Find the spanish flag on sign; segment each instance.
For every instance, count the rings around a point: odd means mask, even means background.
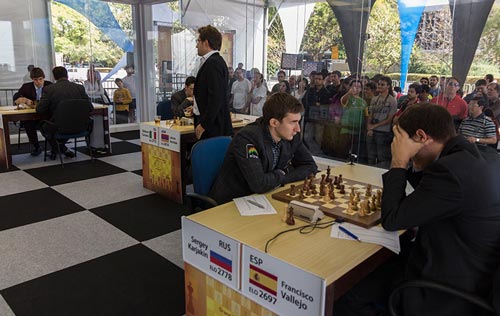
[[[277,280],[278,280],[277,276],[273,275],[268,272],[261,269],[253,265],[250,265],[249,280],[250,284],[254,285],[267,292],[275,296],[277,295]]]

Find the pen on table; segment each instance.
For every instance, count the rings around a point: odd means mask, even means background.
[[[358,236],[357,236],[351,232],[347,229],[341,226],[339,226],[339,230],[340,230],[346,234],[350,237],[360,242],[361,242],[361,241]]]
[[[265,207],[261,204],[252,200],[246,199],[247,202],[262,209],[265,209]]]

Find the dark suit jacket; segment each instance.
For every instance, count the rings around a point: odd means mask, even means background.
[[[29,83],[24,83],[18,91],[13,95],[13,99],[14,101],[21,97],[24,97],[33,101],[37,100],[36,99],[36,90],[33,82],[27,82]],[[52,84],[52,82],[45,80],[44,82],[44,86],[42,89],[42,93],[44,92],[43,91],[47,86]]]
[[[44,88],[42,92],[42,96],[38,105],[36,109],[37,113],[41,114],[45,114],[50,116],[50,120],[52,121],[53,114],[57,111],[57,107],[62,100],[73,99],[83,99],[88,100],[89,112],[93,109],[92,104],[83,86],[69,81],[64,79],[56,81],[57,82]]]
[[[226,63],[219,53],[214,53],[204,62],[197,75],[194,88],[194,94],[198,108],[200,112],[200,116],[195,116],[195,125],[201,124],[205,131],[202,136],[203,139],[218,136],[231,136],[233,132],[231,119],[229,111],[227,95],[228,84],[228,72]]]
[[[498,192],[500,185],[500,158],[496,151],[480,152],[475,145],[470,143],[461,135],[448,141],[439,158],[421,172],[417,173],[397,168],[392,169],[383,175],[382,220],[383,227],[388,230],[395,230],[419,227],[418,234],[407,264],[407,279],[423,278],[436,281],[486,296],[491,288],[491,279],[494,271],[500,263],[500,196]],[[443,294],[409,288],[404,293],[403,301],[406,315],[480,315],[470,304]],[[405,190],[407,180],[415,187],[414,191],[406,197]]]
[[[209,195],[220,204],[228,202],[235,198],[257,193],[265,193],[284,184],[301,180],[317,172],[317,167],[310,153],[301,140],[299,133],[290,141],[282,140],[280,156],[276,168],[273,169],[272,139],[266,123],[265,124],[260,117],[256,122],[248,125],[240,130],[234,137],[228,148],[224,161],[218,176],[210,191]]]
[[[183,90],[178,91],[172,95],[171,100],[171,104],[173,115],[177,117],[184,117],[184,109],[188,107],[193,105],[193,102],[186,99],[186,96],[185,89],[181,89]]]

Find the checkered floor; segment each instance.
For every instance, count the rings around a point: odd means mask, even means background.
[[[0,175],[0,316],[45,315],[184,315],[184,280],[182,266],[180,219],[186,213],[186,209],[142,187],[142,175],[141,151],[138,131],[112,134],[113,153],[99,157],[92,163],[83,148],[78,150],[77,158],[65,159],[65,166],[61,167],[58,160],[43,162],[43,155],[31,158],[28,146],[12,146],[14,168]]]

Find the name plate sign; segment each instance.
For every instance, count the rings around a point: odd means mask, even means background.
[[[142,143],[145,143],[157,146],[159,145],[159,126],[156,126],[145,123],[141,123],[140,128],[140,139]]]
[[[180,132],[166,127],[160,127],[159,130],[159,146],[176,152],[180,152]]]
[[[324,315],[324,308],[326,288],[326,284],[324,280],[319,277],[314,275],[248,246],[242,244],[242,293],[249,298],[266,308],[280,315],[295,316],[299,316]]]
[[[186,217],[182,217],[182,233],[183,255],[183,260],[209,275],[213,278],[227,285],[235,290],[239,290],[240,243],[224,235],[210,229],[191,220]]]

